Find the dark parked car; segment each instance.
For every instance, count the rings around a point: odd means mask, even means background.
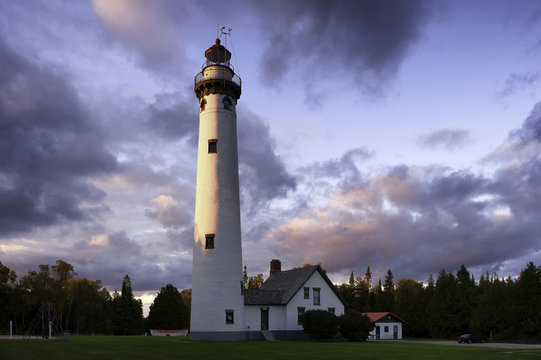
[[[463,334],[457,338],[457,342],[460,343],[483,343],[485,342],[485,338],[483,337],[470,334]]]

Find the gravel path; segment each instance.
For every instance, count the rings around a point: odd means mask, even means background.
[[[431,344],[443,345],[458,346],[469,347],[467,346],[488,347],[500,348],[517,349],[541,349],[541,344],[526,344],[504,343],[482,343],[464,344],[460,344],[456,341],[431,341],[401,340],[404,342],[418,343]]]

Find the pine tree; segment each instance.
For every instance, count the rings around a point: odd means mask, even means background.
[[[125,275],[122,285],[121,293],[119,295],[116,291],[113,300],[113,309],[112,320],[114,333],[117,335],[130,335],[139,334],[142,332],[143,322],[142,304],[141,300],[135,299],[132,291],[131,280],[128,275]]]
[[[148,324],[149,328],[153,329],[174,330],[187,328],[189,325],[188,320],[187,307],[186,307],[178,289],[171,284],[167,284],[166,286],[161,288],[150,307],[150,310],[148,318]]]
[[[383,311],[391,311],[393,307],[394,303],[394,295],[395,293],[393,281],[393,275],[392,270],[388,269],[384,282],[384,286],[382,294],[382,305]]]
[[[371,286],[371,282],[372,274],[370,270],[370,266],[368,264],[367,269],[365,275],[365,280],[369,288]]]
[[[243,284],[243,288],[246,289],[248,288],[248,280],[249,280],[247,271],[247,267],[248,266],[244,265],[243,272],[243,279],[242,277]]]

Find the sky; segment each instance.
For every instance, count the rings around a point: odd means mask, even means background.
[[[193,91],[193,80],[204,61],[204,51],[215,42],[218,28],[230,29],[230,36],[217,34],[233,55],[232,64],[242,80],[242,94],[237,106],[243,255],[249,274],[268,273],[270,259],[281,259],[283,270],[309,263],[322,265],[335,283],[346,281],[352,271],[361,277],[369,265],[374,279],[382,279],[389,268],[397,278],[425,281],[443,269],[455,272],[463,263],[477,278],[485,272],[515,276],[531,261],[541,266],[541,3],[537,1],[330,1],[316,0],[234,1],[114,0],[70,1],[0,0],[0,261],[22,275],[59,259],[72,263],[78,276],[101,281],[110,290],[119,289],[125,273],[130,275],[134,292],[148,304],[159,289],[169,283],[180,289],[191,287],[191,276],[198,120],[198,102]]]

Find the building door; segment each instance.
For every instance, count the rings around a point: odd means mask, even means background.
[[[268,330],[269,328],[268,323],[269,325],[269,309],[267,308],[261,308],[261,330]]]
[[[398,327],[396,324],[393,328],[393,337],[394,339],[398,339]]]
[[[376,339],[380,339],[380,326],[376,326]]]

